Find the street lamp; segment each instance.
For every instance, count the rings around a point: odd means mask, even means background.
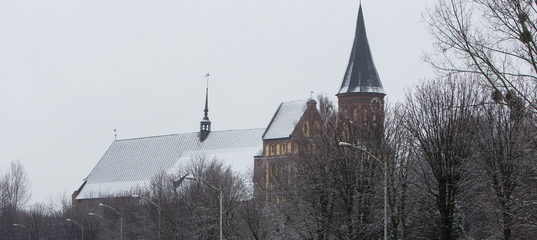
[[[92,216],[96,216],[106,221],[107,221],[105,218],[98,214],[94,213],[90,213],[92,212],[88,213],[88,215]]]
[[[81,228],[81,239],[83,240],[84,238],[84,233],[83,235],[84,231],[84,226],[80,224],[74,220],[70,219],[66,219],[66,221],[71,222],[72,222],[77,225]]]
[[[149,202],[158,208],[159,219],[157,220],[159,221],[158,226],[158,238],[161,239],[161,211],[160,206],[155,203],[149,199],[135,194],[136,195],[132,195],[133,198],[139,198],[145,200]]]
[[[28,228],[21,224],[13,224],[13,226],[17,226],[25,228],[28,233],[28,240],[32,239],[30,237],[30,232]]]
[[[362,148],[352,144],[344,142],[339,142],[339,146],[345,147],[349,147],[354,148],[366,153],[367,154],[372,157],[380,163],[383,164],[384,170],[384,220],[384,240],[388,239],[387,238],[387,161],[383,162],[379,160],[379,159],[369,152]]]
[[[113,208],[109,206],[102,203],[99,203],[99,206],[105,207],[110,209],[114,211],[115,212],[120,215],[120,240],[122,239],[123,225],[123,218],[122,214]]]
[[[207,182],[197,178],[193,178],[187,177],[185,176],[187,180],[199,181],[209,186],[218,191],[219,191],[219,198],[220,216],[220,220],[219,224],[220,230],[220,240],[223,240],[222,223],[222,217],[223,219],[222,212],[222,204],[223,192],[221,188],[218,188],[212,185]]]

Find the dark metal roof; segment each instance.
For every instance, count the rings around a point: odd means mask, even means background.
[[[364,19],[361,6],[360,4],[357,22],[354,42],[349,61],[343,80],[341,87],[338,94],[358,92],[368,92],[381,93],[385,94],[383,87],[374,64],[366,33]]]

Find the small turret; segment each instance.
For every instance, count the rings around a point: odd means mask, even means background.
[[[204,116],[202,120],[200,122],[200,141],[203,142],[208,136],[211,130],[211,121],[209,120],[208,113],[208,87],[209,73],[204,77],[207,77],[206,99],[205,103]]]

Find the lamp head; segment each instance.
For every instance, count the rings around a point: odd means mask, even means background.
[[[188,173],[179,179],[173,181],[173,187],[176,188],[180,185],[189,174]]]

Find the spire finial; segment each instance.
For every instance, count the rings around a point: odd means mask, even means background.
[[[204,120],[208,120],[208,93],[209,79],[210,75],[208,72],[205,76],[206,80],[207,78],[206,93],[206,97],[204,113]]]
[[[208,90],[209,83],[209,79],[210,75],[208,72],[205,76],[206,80],[207,78],[207,83],[206,87]]]

